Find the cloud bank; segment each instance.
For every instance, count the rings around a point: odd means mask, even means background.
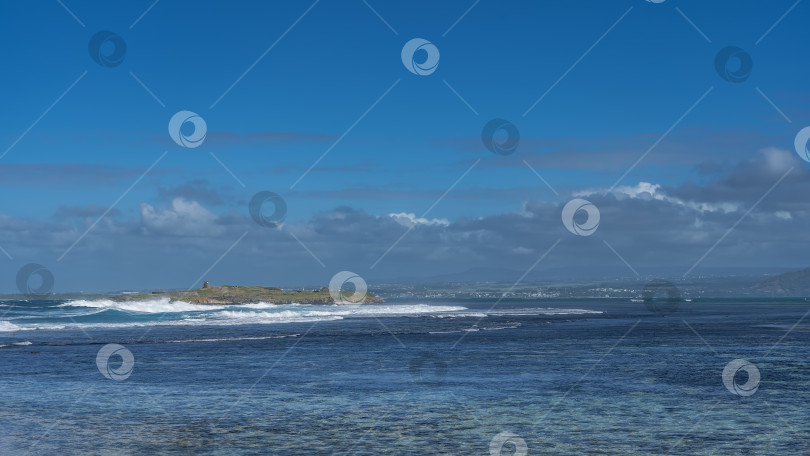
[[[97,218],[98,206],[62,208],[51,223],[0,215],[0,234],[15,263],[37,262],[48,266],[61,281],[61,290],[85,289],[100,280],[114,288],[188,286],[215,263],[206,278],[217,283],[323,283],[337,271],[350,270],[374,280],[435,276],[479,267],[526,271],[557,242],[530,277],[541,278],[546,270],[598,271],[605,276],[626,277],[662,269],[685,272],[701,261],[691,274],[700,274],[703,267],[805,267],[810,254],[810,170],[788,150],[764,149],[756,159],[740,163],[728,173],[703,182],[686,182],[674,187],[645,181],[622,185],[609,192],[602,188],[582,189],[563,196],[557,202],[528,200],[495,214],[451,220],[405,212],[371,214],[361,208],[341,206],[314,214],[310,219],[285,224],[280,230],[255,225],[245,209],[217,213],[210,195],[199,185],[186,187],[207,198],[174,197],[165,205],[141,203],[137,219],[113,211],[101,220],[62,261],[55,261]],[[567,231],[561,221],[562,206],[573,197],[589,200],[600,210],[600,225],[592,236],[576,236]],[[167,280],[179,270],[188,276],[188,285]]]

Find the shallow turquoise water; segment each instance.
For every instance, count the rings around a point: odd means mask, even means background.
[[[14,454],[490,454],[491,440],[506,431],[525,441],[528,454],[807,454],[810,444],[807,429],[810,364],[807,357],[810,334],[804,321],[788,332],[809,308],[803,301],[696,301],[665,317],[649,313],[642,305],[623,301],[505,301],[488,314],[489,301],[392,302],[375,312],[373,306],[332,319],[308,309],[284,307],[259,309],[269,313],[286,312],[284,324],[267,315],[248,315],[258,309],[233,309],[235,324],[213,314],[142,312],[107,309],[91,315],[65,317],[64,302],[17,303],[2,319],[17,327],[0,333],[0,400],[0,453]],[[737,396],[725,388],[721,374],[727,363],[738,358],[749,360],[762,375],[757,391],[749,396]],[[95,361],[99,350],[107,343],[119,343],[132,353],[135,362],[129,376],[121,381],[104,378]],[[513,454],[514,446],[506,443],[501,454]],[[550,309],[587,309],[593,314]],[[248,318],[265,318],[261,324],[246,322]],[[120,359],[112,357],[111,367],[117,370]],[[87,308],[71,308],[71,312],[86,313]],[[160,320],[180,323],[154,326]],[[745,384],[744,373],[735,380]]]

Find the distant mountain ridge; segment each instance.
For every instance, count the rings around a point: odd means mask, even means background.
[[[749,289],[753,292],[759,294],[785,296],[794,296],[798,297],[805,296],[810,296],[810,268],[806,268],[798,271],[784,273],[758,282]]]
[[[630,269],[619,266],[609,268],[598,267],[573,267],[536,269],[528,273],[524,270],[494,267],[473,267],[461,272],[450,272],[436,275],[399,277],[395,279],[375,278],[377,283],[417,283],[421,284],[440,283],[508,282],[513,283],[519,278],[523,277],[522,283],[562,282],[571,283],[601,281],[632,280],[636,278]],[[767,278],[778,277],[773,273],[794,272],[789,268],[770,268],[760,267],[714,268],[708,267],[690,275],[689,280],[714,279],[740,281],[747,281],[750,288]],[[643,278],[681,278],[685,267],[669,266],[652,268],[638,268]],[[735,289],[739,289],[739,285],[735,285]]]

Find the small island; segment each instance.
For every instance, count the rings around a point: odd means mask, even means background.
[[[172,302],[178,301],[195,304],[208,305],[232,305],[261,303],[284,304],[366,304],[385,302],[368,291],[364,299],[355,298],[352,292],[343,292],[344,302],[338,302],[332,297],[328,288],[324,287],[319,290],[311,291],[286,291],[278,287],[248,286],[235,286],[231,285],[211,286],[206,281],[202,288],[185,291],[154,292],[147,294],[135,294],[109,297],[104,299],[120,302],[138,301],[167,298]]]

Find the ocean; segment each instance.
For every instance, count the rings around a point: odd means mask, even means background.
[[[810,454],[809,412],[810,382],[808,303],[801,299],[693,299],[664,314],[627,299],[504,299],[494,308],[492,299],[405,299],[370,305],[334,306],[261,304],[221,307],[175,304],[160,300],[126,303],[60,300],[0,301],[0,455],[53,454],[112,455],[146,454],[277,455],[351,454],[544,455],[775,455]]]

